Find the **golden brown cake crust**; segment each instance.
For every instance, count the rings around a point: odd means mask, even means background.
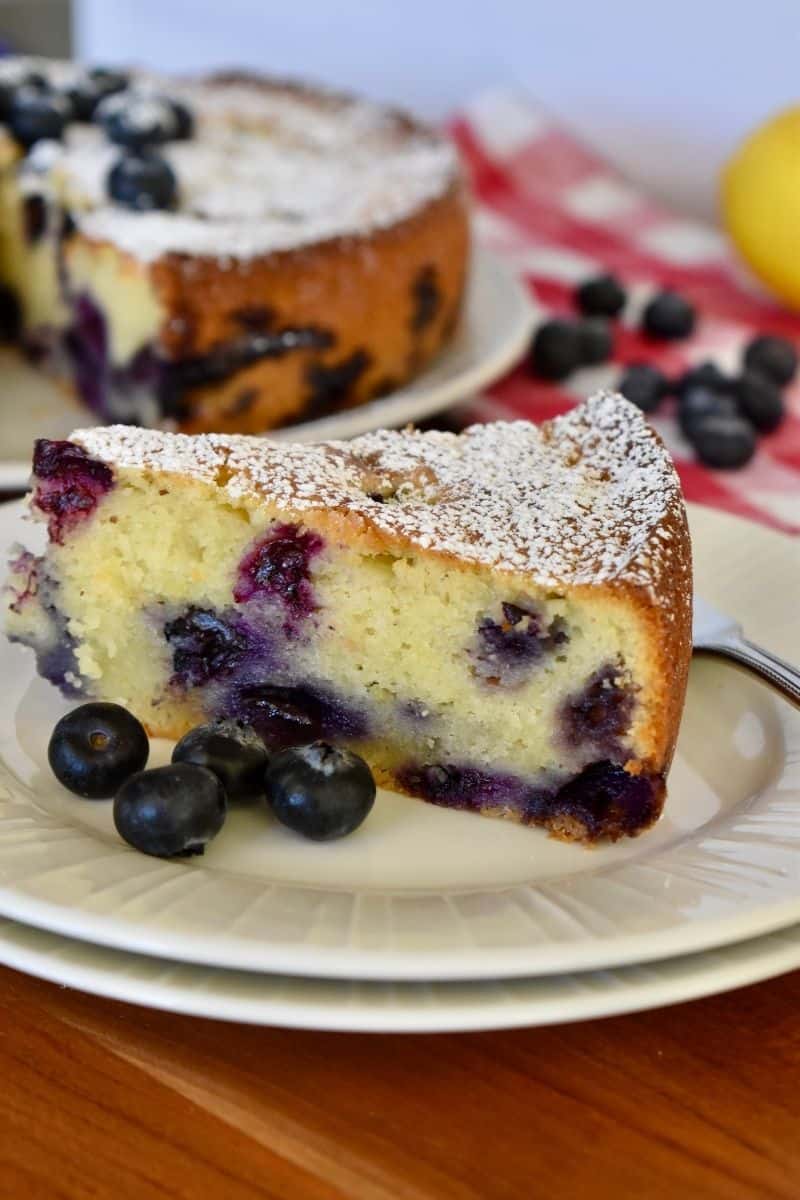
[[[658,681],[655,706],[650,715],[647,735],[653,747],[653,761],[639,765],[640,770],[657,767],[662,773],[668,770],[674,755],[685,698],[692,651],[692,569],[691,544],[684,504],[673,504],[665,513],[654,534],[662,541],[668,541],[673,549],[669,557],[661,558],[654,564],[653,588],[659,597],[658,607],[651,606],[648,590],[628,585],[624,590],[628,599],[650,631],[650,656],[655,667],[654,676]]]
[[[683,504],[678,478],[666,448],[636,407],[620,396],[603,391],[570,412],[540,426],[523,421],[474,425],[461,433],[379,430],[348,441],[296,444],[232,435],[185,436],[125,426],[99,427],[75,431],[71,440],[118,472],[129,470],[159,471],[190,483],[193,479],[218,486],[226,499],[250,497],[301,517],[311,511],[323,522],[345,522],[352,539],[380,549],[389,544],[447,557],[451,562],[529,578],[542,587],[625,589],[663,608],[674,598],[663,591],[684,548]]]
[[[186,414],[176,420],[182,432],[259,432],[359,404],[395,389],[419,373],[449,339],[456,327],[464,290],[469,254],[468,202],[463,184],[459,180],[440,198],[427,204],[421,211],[387,229],[262,256],[239,263],[170,254],[150,267],[155,288],[166,313],[159,346],[168,360],[202,356],[242,334],[248,319],[257,327],[258,308],[267,308],[270,329],[317,329],[330,338],[330,347],[294,351],[281,357],[264,358],[215,386],[199,387],[186,394]],[[346,381],[337,399],[335,378],[326,395],[325,378],[314,369],[342,371]]]

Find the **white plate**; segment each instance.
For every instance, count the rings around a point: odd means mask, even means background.
[[[367,404],[315,421],[271,433],[272,438],[305,442],[330,438],[347,438],[382,426],[397,426],[421,420],[473,394],[500,376],[516,362],[529,342],[535,319],[535,307],[525,286],[505,263],[483,248],[475,246],[463,316],[454,339],[433,363],[407,387]],[[0,349],[0,376],[4,390],[0,404],[0,490],[23,489],[28,482],[32,441],[37,437],[64,437],[77,427],[93,423],[92,415],[61,387],[28,364],[12,349]]]
[[[260,1025],[348,1032],[418,1033],[472,1031],[565,1023],[652,1009],[704,997],[769,979],[800,967],[800,930],[798,926],[718,949],[652,963],[602,971],[483,982],[433,983],[391,983],[305,978],[209,968],[118,951],[63,937],[0,919],[0,963],[56,983],[117,1000],[188,1015]]]
[[[352,837],[326,846],[302,841],[258,812],[232,812],[225,830],[201,861],[167,862],[138,854],[120,841],[113,829],[110,803],[81,802],[58,786],[46,766],[46,746],[52,726],[66,707],[51,687],[33,677],[31,658],[20,646],[0,645],[0,914],[71,936],[146,953],[226,967],[361,979],[470,979],[592,969],[671,956],[747,938],[800,920],[800,713],[736,669],[708,661],[695,663],[665,818],[644,837],[593,850],[558,843],[535,831],[382,793],[368,822]],[[752,525],[698,508],[692,514],[699,586],[710,602],[732,608],[752,635],[792,658],[800,653],[796,606],[800,570],[796,543]],[[20,506],[0,509],[0,547],[23,535]],[[167,758],[169,745],[156,743],[152,762]]]

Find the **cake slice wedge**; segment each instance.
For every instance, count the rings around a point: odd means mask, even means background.
[[[639,833],[659,816],[679,725],[690,655],[691,563],[685,513],[678,480],[667,451],[636,408],[618,396],[604,393],[540,428],[524,422],[478,425],[461,434],[379,431],[342,444],[290,445],[239,436],[188,436],[123,427],[78,431],[67,442],[37,442],[31,507],[49,526],[45,555],[17,552],[6,589],[7,632],[36,651],[39,671],[69,695],[117,700],[131,709],[153,734],[177,738],[195,724],[222,715],[244,719],[274,747],[323,739],[349,744],[365,756],[382,784],[431,802],[545,827],[559,837],[588,841]]]

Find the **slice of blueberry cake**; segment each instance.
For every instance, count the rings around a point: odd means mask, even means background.
[[[523,422],[477,426],[461,434],[380,431],[343,444],[279,445],[235,435],[186,436],[121,427],[76,432],[70,441],[36,444],[32,509],[49,523],[49,548],[41,558],[19,550],[7,586],[7,633],[36,651],[40,672],[69,695],[119,700],[157,734],[178,737],[194,724],[222,714],[246,720],[275,748],[323,738],[357,747],[385,785],[435,803],[544,826],[560,837],[589,841],[637,833],[658,818],[682,709],[690,651],[691,565],[680,485],[667,452],[633,404],[603,393],[574,411],[538,428]]]

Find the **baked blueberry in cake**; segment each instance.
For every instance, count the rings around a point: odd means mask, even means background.
[[[346,443],[284,446],[236,435],[187,436],[121,426],[78,432],[67,442],[37,444],[31,510],[48,524],[50,544],[41,558],[19,551],[11,567],[6,601],[8,634],[36,651],[40,672],[70,694],[122,702],[155,734],[178,737],[200,722],[230,717],[254,726],[272,749],[326,740],[362,753],[382,783],[427,801],[545,827],[560,837],[590,841],[640,832],[659,816],[679,724],[690,656],[691,563],[684,507],[670,456],[635,406],[616,395],[603,394],[539,428],[523,422],[477,426],[461,434],[380,431]]]
[[[353,406],[400,385],[419,371],[453,334],[469,258],[465,187],[453,147],[436,132],[401,113],[344,95],[234,72],[192,80],[165,79],[139,72],[88,71],[67,63],[14,58],[0,61],[0,281],[19,313],[22,344],[32,357],[68,379],[97,418],[190,431],[257,432]]]

